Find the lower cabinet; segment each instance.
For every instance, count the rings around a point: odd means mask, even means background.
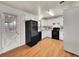
[[[42,39],[43,39],[47,37],[53,38],[52,37],[52,31],[50,30],[45,30],[43,31],[42,32]]]
[[[38,43],[41,39],[41,32],[38,32],[38,35],[35,36],[31,38],[31,41],[27,43],[26,44],[32,47],[33,46]]]

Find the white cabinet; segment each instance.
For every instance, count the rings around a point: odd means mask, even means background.
[[[43,30],[42,33],[42,39],[48,37],[50,37],[51,39],[52,35],[52,30]]]
[[[64,16],[64,48],[65,50],[75,54],[79,55],[79,7],[75,7],[77,8],[73,8],[69,10],[65,11]]]
[[[60,29],[59,34],[59,39],[62,40],[64,39],[64,31]]]

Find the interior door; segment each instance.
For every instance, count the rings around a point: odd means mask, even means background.
[[[2,53],[3,53],[10,50],[15,48],[19,46],[20,46],[20,34],[19,33],[20,29],[19,20],[16,20],[17,24],[16,22],[16,30],[13,31],[15,32],[8,32],[10,31],[7,32],[5,28],[5,24],[4,15],[2,17],[3,21],[2,22]],[[17,23],[17,21],[18,21],[18,22]]]

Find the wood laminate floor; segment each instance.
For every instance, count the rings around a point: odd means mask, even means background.
[[[53,39],[47,38],[45,39],[44,39],[39,42],[34,46],[33,47],[29,47],[26,45],[24,45],[15,49],[12,50],[2,54],[1,56],[0,54],[1,58],[2,56],[5,57],[73,57],[77,55],[74,55],[68,52],[64,51],[63,46],[63,41]]]

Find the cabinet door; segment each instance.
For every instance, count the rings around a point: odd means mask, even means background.
[[[43,31],[42,32],[42,39],[48,37],[52,38],[52,31],[50,29],[49,31],[45,30]]]
[[[30,42],[31,40],[31,22],[30,21],[26,21],[25,24],[25,33],[26,37],[25,35],[26,39],[26,43]]]

